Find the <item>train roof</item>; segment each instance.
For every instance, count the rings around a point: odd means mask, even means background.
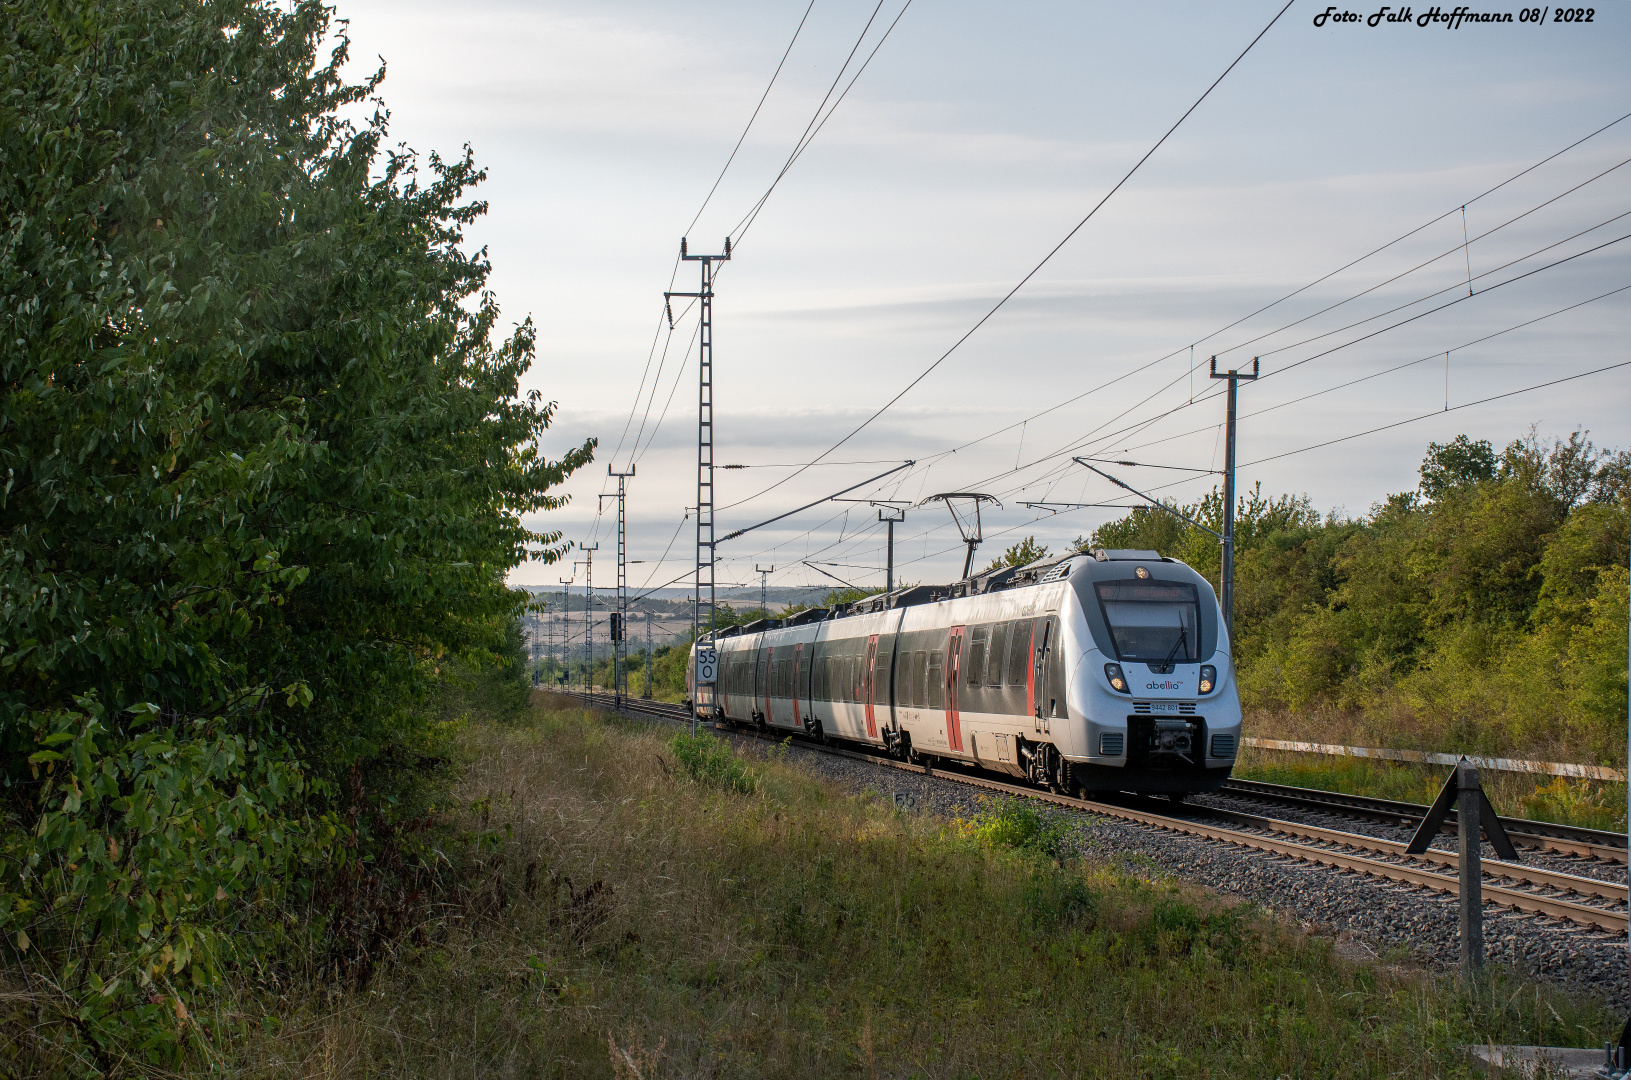
[[[762,619],[737,627],[732,627],[710,636],[718,638],[859,615],[936,602],[944,599],[983,594],[1060,580],[1069,576],[1072,565],[1112,562],[1174,563],[1178,561],[1148,549],[1110,549],[1094,548],[1047,556],[1024,565],[989,570],[950,584],[908,586],[827,608],[813,608],[779,619]]]

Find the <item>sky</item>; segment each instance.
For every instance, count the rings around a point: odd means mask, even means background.
[[[1383,5],[1341,6],[1269,3],[969,3],[958,0],[767,0],[707,3],[337,0],[351,38],[354,78],[385,60],[392,141],[451,156],[468,143],[490,176],[479,192],[489,210],[466,236],[488,252],[504,321],[535,320],[539,355],[524,385],[559,403],[547,453],[599,439],[595,461],[568,481],[569,506],[528,523],[594,545],[596,590],[615,584],[615,470],[625,471],[630,592],[687,576],[694,558],[697,451],[697,311],[676,298],[669,332],[662,293],[699,289],[699,264],[676,262],[682,235],[693,253],[734,252],[717,276],[713,309],[715,463],[748,467],[715,471],[719,537],[861,483],[849,496],[909,503],[894,550],[900,580],[955,580],[965,549],[936,492],[987,492],[981,564],[1026,535],[1057,550],[1125,510],[1057,506],[1138,501],[1071,460],[1076,455],[1139,462],[1100,467],[1154,496],[1196,501],[1221,479],[1224,405],[1207,366],[1262,372],[1239,390],[1239,484],[1307,496],[1319,511],[1358,516],[1391,493],[1413,489],[1426,444],[1464,434],[1502,445],[1534,428],[1544,440],[1586,427],[1599,446],[1631,447],[1631,366],[1587,374],[1631,360],[1631,238],[1631,169],[1631,2],[1605,0],[1586,22],[1557,23],[1555,10],[1482,3],[1473,12],[1513,14],[1512,24],[1462,24],[1368,21]],[[720,583],[799,585],[883,583],[884,532],[871,505],[827,502],[718,545]],[[585,584],[585,566],[529,563],[511,574],[516,585]],[[1328,8],[1360,19],[1315,23]]]

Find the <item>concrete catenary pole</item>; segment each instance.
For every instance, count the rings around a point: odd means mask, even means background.
[[[1227,380],[1226,413],[1224,504],[1224,524],[1222,546],[1222,568],[1220,578],[1220,602],[1226,626],[1232,633],[1233,578],[1235,547],[1236,471],[1236,441],[1237,385],[1239,381],[1255,381],[1259,373],[1259,359],[1254,357],[1252,373],[1247,376],[1233,369],[1221,374],[1216,370],[1216,356],[1212,356],[1210,378]]]
[[[1464,974],[1470,979],[1480,971],[1484,962],[1481,883],[1482,876],[1481,863],[1482,825],[1480,818],[1482,802],[1478,768],[1462,760],[1458,767],[1458,795],[1457,806],[1459,841],[1459,864],[1461,915],[1460,956]]]

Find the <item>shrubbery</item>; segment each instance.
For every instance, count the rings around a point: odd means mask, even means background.
[[[681,767],[692,780],[712,785],[736,794],[751,794],[758,790],[759,780],[751,768],[718,739],[706,733],[693,735],[682,733],[674,735],[669,745]]]
[[[358,129],[337,117],[371,99],[382,75],[355,87],[339,80],[346,42],[321,61],[330,13],[315,2],[278,7],[264,0],[0,2],[0,203],[0,611],[0,930],[7,992],[0,999],[20,1069],[166,1061],[200,1032],[194,988],[283,939],[277,906],[342,854],[350,866],[370,865],[371,847],[431,801],[441,761],[438,709],[425,696],[446,675],[501,666],[525,595],[504,587],[504,573],[526,557],[554,558],[560,537],[526,530],[519,517],[558,506],[549,489],[591,456],[592,443],[550,462],[536,450],[553,407],[517,387],[533,356],[530,324],[497,343],[485,259],[462,251],[462,229],[483,211],[467,194],[482,177],[468,156],[449,161],[386,150],[384,111]]]
[[[1431,749],[1499,752],[1516,756],[1553,754],[1605,762],[1624,761],[1626,716],[1628,504],[1631,454],[1600,452],[1579,431],[1566,440],[1520,439],[1498,454],[1489,444],[1464,438],[1430,447],[1421,471],[1421,491],[1392,496],[1361,519],[1319,518],[1306,497],[1265,498],[1255,490],[1240,501],[1235,609],[1235,649],[1244,703],[1260,712],[1337,710],[1364,718],[1350,735]],[[1099,546],[1153,548],[1185,560],[1216,580],[1218,557],[1215,541],[1160,512],[1143,509],[1094,533]],[[1188,513],[1215,526],[1222,512],[1216,493]]]

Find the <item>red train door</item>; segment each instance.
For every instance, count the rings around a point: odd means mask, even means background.
[[[800,683],[799,679],[801,665],[802,643],[797,643],[792,661],[792,685],[790,691],[794,726],[803,727],[800,706]]]
[[[766,646],[764,650],[762,691],[764,696],[764,710],[763,715],[765,723],[770,723],[772,718],[771,707],[771,700],[773,673],[773,649]]]
[[[1034,717],[1036,713],[1036,639],[1035,622],[1033,621],[1029,629],[1029,639],[1028,654],[1030,661],[1027,666],[1026,675],[1026,712]]]
[[[1032,672],[1028,680],[1032,686],[1033,714],[1036,718],[1036,729],[1043,733],[1050,733],[1051,716],[1044,712],[1041,699],[1047,695],[1048,688],[1045,676],[1050,643],[1052,619],[1039,620],[1042,628],[1039,641],[1033,629],[1033,657]]]
[[[951,627],[944,670],[946,683],[945,699],[946,723],[948,740],[951,750],[961,752],[962,748],[958,702],[958,693],[960,685],[960,663],[964,632],[964,626]]]
[[[877,730],[874,705],[875,697],[876,664],[879,635],[870,635],[868,642],[863,671],[862,688],[867,738],[877,739]]]

